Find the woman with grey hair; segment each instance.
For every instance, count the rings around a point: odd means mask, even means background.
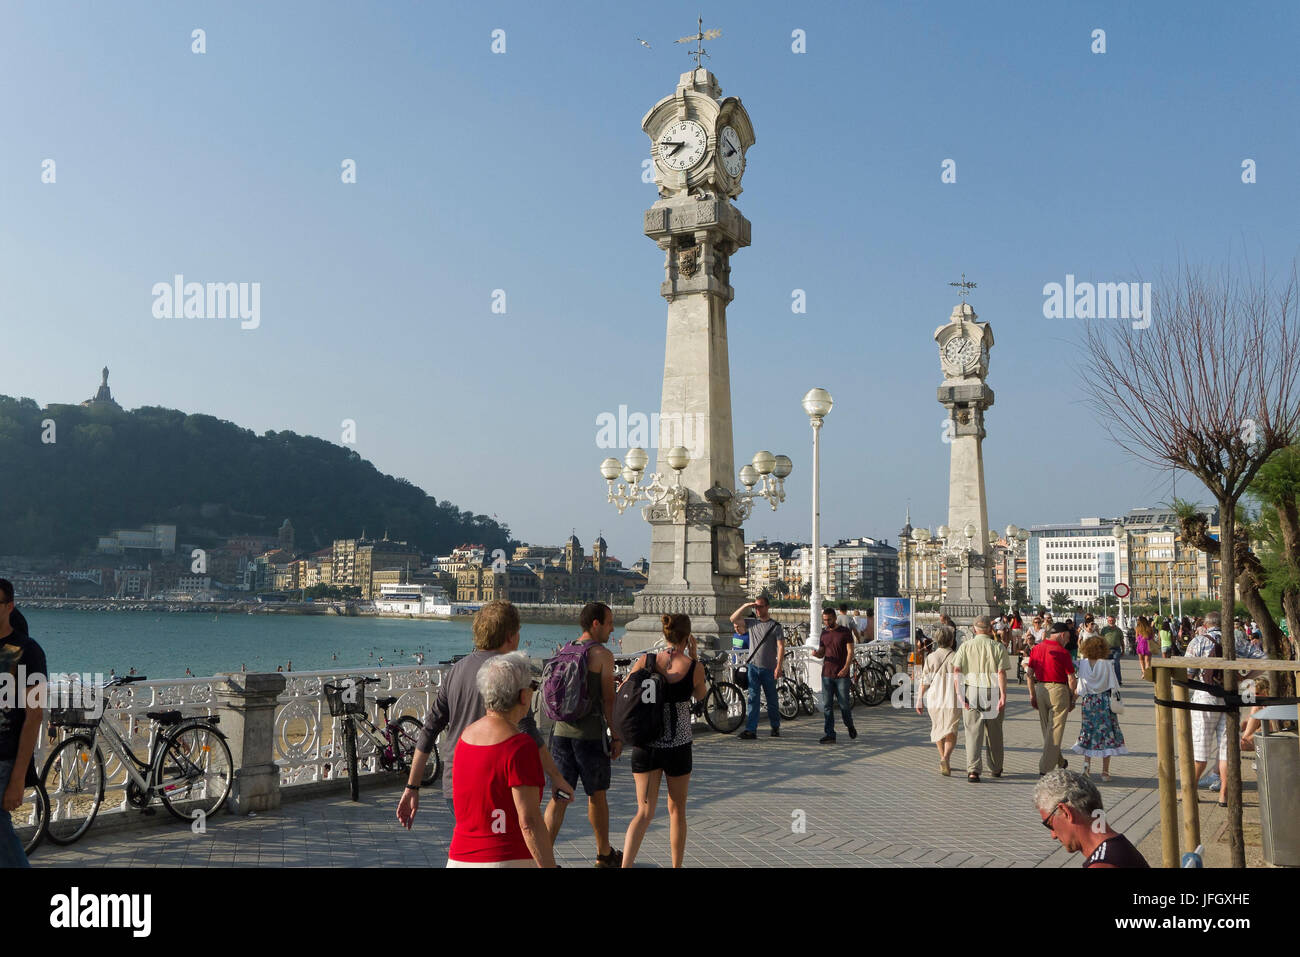
[[[484,717],[466,727],[455,750],[455,773],[452,784],[456,823],[449,851],[448,867],[554,867],[551,840],[539,808],[544,775],[537,746],[527,734],[519,730],[518,723],[528,712],[537,687],[527,655],[519,651],[494,657],[482,665],[475,680],[486,711]]]
[[[942,623],[934,631],[934,650],[926,656],[924,668],[917,693],[916,710],[918,714],[923,713],[923,704],[929,707],[931,719],[931,741],[936,744],[940,755],[940,774],[950,776],[950,759],[955,747],[959,714],[953,679],[953,667],[955,628]]]

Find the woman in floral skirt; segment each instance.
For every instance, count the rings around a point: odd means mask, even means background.
[[[1078,670],[1078,693],[1082,701],[1082,729],[1078,740],[1070,751],[1084,755],[1084,773],[1089,774],[1091,758],[1102,757],[1102,782],[1110,782],[1109,767],[1112,755],[1128,754],[1117,716],[1112,709],[1111,698],[1118,690],[1114,667],[1108,657],[1110,649],[1105,639],[1096,634],[1081,642]]]

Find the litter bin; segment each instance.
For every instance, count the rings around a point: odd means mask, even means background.
[[[1300,740],[1295,732],[1266,734],[1262,731],[1255,736],[1257,752],[1262,851],[1265,863],[1275,866],[1300,867]]]

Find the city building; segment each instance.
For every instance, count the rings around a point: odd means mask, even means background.
[[[898,563],[898,591],[901,596],[913,598],[916,602],[930,602],[941,603],[946,595],[946,570],[941,558],[943,545],[932,532],[931,538],[923,543],[912,538],[914,529],[910,522],[910,507],[906,514],[905,524],[899,532]]]
[[[836,601],[863,602],[879,597],[898,597],[899,565],[898,551],[883,540],[860,537],[842,541],[826,550],[826,580],[828,587],[824,593],[827,598]]]
[[[1049,606],[1051,593],[1065,592],[1072,603],[1114,605],[1114,586],[1121,581],[1129,586],[1131,602],[1167,605],[1171,589],[1176,597],[1210,599],[1218,596],[1219,560],[1181,542],[1181,525],[1171,509],[1132,508],[1126,515],[1115,519],[1083,518],[1077,523],[1032,526],[1027,555],[1027,577],[1030,602]],[[1218,510],[1206,509],[1212,537],[1218,534]],[[1125,528],[1118,540],[1113,530],[1117,523]]]
[[[175,525],[144,525],[139,529],[120,529],[98,539],[97,551],[109,554],[125,554],[132,551],[154,550],[164,554],[175,553],[177,528]]]

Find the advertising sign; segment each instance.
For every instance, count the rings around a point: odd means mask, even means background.
[[[875,598],[876,639],[884,641],[912,641],[913,632],[912,598]]]

